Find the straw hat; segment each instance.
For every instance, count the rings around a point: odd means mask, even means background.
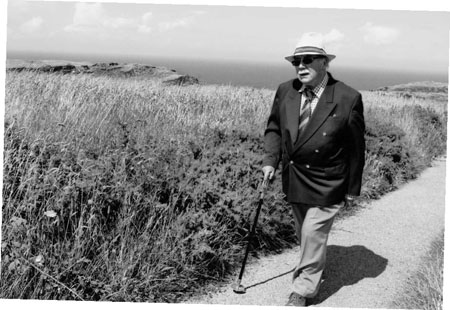
[[[322,55],[327,57],[329,61],[333,60],[336,56],[331,54],[327,54],[325,50],[324,42],[323,37],[320,33],[308,32],[310,33],[305,33],[297,44],[295,50],[293,54],[284,58],[290,62],[292,62],[295,57],[306,55]]]

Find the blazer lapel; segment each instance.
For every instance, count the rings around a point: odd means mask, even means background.
[[[323,123],[332,111],[337,104],[333,102],[334,88],[334,83],[330,85],[331,79],[329,79],[329,82],[324,91],[313,113],[309,122],[295,144],[295,149],[300,148],[318,129]]]
[[[301,98],[300,94],[297,90],[301,87],[297,84],[300,84],[299,80],[295,80],[293,86],[290,90],[287,96],[286,107],[286,128],[290,134],[292,144],[294,144],[297,139],[298,134],[299,118]]]

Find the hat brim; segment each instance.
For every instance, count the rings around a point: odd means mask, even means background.
[[[327,57],[329,61],[333,60],[336,56],[332,54],[317,53],[313,52],[308,52],[306,53],[298,53],[293,55],[287,56],[284,58],[288,61],[291,62],[297,57],[307,55],[318,55]]]

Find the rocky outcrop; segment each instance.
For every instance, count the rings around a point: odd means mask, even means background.
[[[156,79],[160,80],[167,85],[191,85],[200,83],[197,78],[187,75],[178,74],[176,70],[142,64],[109,62],[109,63],[68,62],[60,61],[35,61],[13,60],[7,60],[6,71],[37,71],[49,73],[72,74],[90,74],[94,76],[107,76],[121,78]]]
[[[171,85],[192,85],[199,84],[199,80],[197,78],[187,75],[182,75],[180,76],[175,77],[171,78],[166,79],[168,80],[163,81],[164,84]]]
[[[400,97],[408,99],[412,98],[429,99],[446,102],[448,95],[448,86],[446,83],[430,81],[424,81],[420,82],[415,82],[390,86],[381,87],[371,91],[378,92],[382,94],[393,94]]]
[[[447,93],[448,91],[448,85],[444,83],[440,82],[426,81],[421,82],[416,82],[391,86],[380,87],[374,91],[399,91],[412,92]]]

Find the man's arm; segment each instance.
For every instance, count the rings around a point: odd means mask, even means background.
[[[362,98],[361,94],[358,94],[353,103],[348,123],[351,139],[349,139],[348,151],[349,157],[349,182],[347,194],[348,200],[351,200],[360,195],[362,180],[362,175],[365,163],[365,127]]]
[[[281,147],[281,131],[280,126],[279,103],[279,89],[278,89],[275,96],[270,114],[268,119],[267,124],[264,135],[264,141],[265,155],[263,161],[263,169],[264,177],[270,179],[273,177],[274,171],[278,166],[280,161]]]

